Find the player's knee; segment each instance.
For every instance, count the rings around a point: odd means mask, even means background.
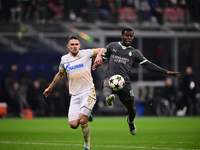
[[[87,120],[83,119],[82,119],[79,121],[80,125],[83,125],[87,123]]]
[[[79,124],[82,125],[87,124],[88,120],[88,117],[86,116],[84,116],[79,119]]]
[[[79,124],[74,122],[70,122],[69,124],[72,129],[77,129],[79,126]]]
[[[135,112],[136,110],[136,108],[135,103],[130,104],[126,105],[127,110],[130,112]]]
[[[103,83],[103,87],[109,86],[109,79],[106,79]]]
[[[71,125],[69,126],[73,129],[77,129],[79,127],[76,125]]]

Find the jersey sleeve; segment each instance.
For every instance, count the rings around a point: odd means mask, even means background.
[[[143,62],[142,66],[148,68],[150,70],[160,73],[166,74],[167,72],[167,70],[158,66],[155,64],[149,61],[148,61],[144,63]]]
[[[110,58],[109,57],[111,53],[110,54],[111,47],[110,49],[111,45],[112,44],[108,44],[104,50],[102,54],[102,56],[103,60],[108,59],[106,58]]]
[[[59,72],[66,72],[66,70],[63,63],[62,62],[62,57],[61,60],[59,67]]]
[[[87,57],[91,57],[89,58],[93,57],[97,55],[97,50],[95,49],[84,49],[84,52],[89,56]]]
[[[150,70],[160,73],[166,74],[167,72],[167,70],[162,68],[151,62],[146,59],[138,49],[136,56],[135,57],[135,61],[139,63],[144,67],[149,69]]]
[[[141,64],[142,64],[148,61],[138,49],[137,52],[134,56],[135,58],[135,62],[137,62]]]

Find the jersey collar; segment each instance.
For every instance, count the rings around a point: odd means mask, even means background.
[[[69,55],[74,57],[78,56],[78,53],[81,51],[79,50],[77,54],[76,56],[72,55],[71,51],[70,53],[69,51]]]
[[[122,49],[126,50],[124,49],[131,48],[131,46],[127,46],[127,47],[123,45],[122,46],[122,41],[119,41],[118,43],[122,48]]]

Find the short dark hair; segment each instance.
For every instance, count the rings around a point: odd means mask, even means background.
[[[78,38],[76,36],[72,35],[68,37],[68,42],[73,39],[78,40]]]
[[[122,30],[121,34],[123,35],[125,32],[126,31],[132,31],[134,35],[134,31],[130,28],[126,28]]]

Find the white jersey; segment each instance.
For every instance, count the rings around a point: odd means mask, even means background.
[[[69,81],[69,93],[72,95],[76,95],[81,93],[89,89],[92,89],[94,86],[93,79],[91,75],[91,69],[92,57],[95,56],[96,56],[96,49],[83,49],[85,50],[80,50],[76,56],[72,56],[71,52],[63,56],[62,56],[59,68],[60,73],[61,72],[67,72],[67,74]]]

